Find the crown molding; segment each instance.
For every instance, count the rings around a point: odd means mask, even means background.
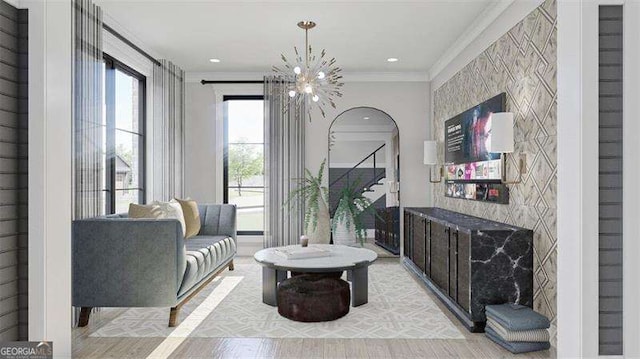
[[[128,40],[153,57],[157,60],[166,58],[152,49],[151,47],[146,44],[130,31],[129,31],[117,21],[107,13],[103,10],[103,22]],[[97,5],[100,5],[99,1]]]
[[[18,0],[4,0],[5,2],[14,7],[18,9],[26,8],[24,6],[24,4],[22,4],[22,1]]]
[[[429,82],[428,72],[343,72],[343,81],[346,82]]]
[[[481,33],[491,25],[515,0],[496,1],[492,6],[487,7],[453,43],[428,71],[430,80],[434,78],[443,70],[456,58],[475,40],[479,37]]]
[[[435,90],[459,71],[522,20],[543,3],[544,0],[505,0],[496,2],[493,6],[486,8],[483,12],[441,57],[429,71],[429,78],[432,84],[432,89]]]
[[[347,83],[350,82],[428,82],[429,79],[426,72],[343,72],[343,82]],[[209,80],[216,80],[220,81],[227,80],[239,81],[250,80],[260,80],[266,75],[272,74],[272,72],[222,72],[186,72],[185,77],[185,82],[199,82],[204,79]]]
[[[204,79],[204,80],[221,81],[243,81],[262,80],[264,76],[268,74],[268,72],[226,72],[222,71],[218,72],[203,72],[185,71],[185,82],[190,83],[195,82],[199,82]]]

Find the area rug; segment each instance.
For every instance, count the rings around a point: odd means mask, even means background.
[[[91,333],[90,337],[177,337],[183,331],[185,336],[197,338],[245,337],[257,338],[367,338],[464,339],[463,335],[438,307],[434,301],[396,260],[379,260],[369,268],[369,303],[355,308],[351,307],[348,315],[335,321],[318,323],[298,323],[279,316],[276,308],[263,304],[261,300],[261,267],[249,258],[238,258],[233,272],[226,271],[219,279],[212,283],[184,306],[179,318],[181,323],[194,322],[188,315],[201,316],[205,307],[205,317],[197,321],[198,325],[188,330],[167,327],[168,308],[133,308],[125,311]],[[206,299],[222,295],[223,299],[216,302],[215,307],[207,306]],[[103,309],[99,315],[108,317],[110,309]]]
[[[375,251],[378,256],[378,258],[399,258],[399,255],[395,255],[380,246],[377,245],[373,239],[368,239],[364,244],[364,248],[366,248]]]

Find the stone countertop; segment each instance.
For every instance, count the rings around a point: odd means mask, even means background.
[[[511,232],[524,231],[531,231],[528,229],[486,219],[455,212],[440,208],[434,207],[406,207],[404,210],[432,220],[444,225],[454,228],[460,231],[468,233],[478,231],[507,231]]]

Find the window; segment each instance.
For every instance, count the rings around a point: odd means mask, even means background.
[[[104,143],[105,189],[105,213],[120,213],[127,212],[130,203],[144,203],[145,197],[144,183],[145,155],[145,77],[113,58],[105,54],[104,59]]]
[[[238,209],[237,213],[238,233],[246,235],[262,235],[264,230],[264,147],[263,124],[263,96],[224,96],[224,181],[224,203],[236,204]]]

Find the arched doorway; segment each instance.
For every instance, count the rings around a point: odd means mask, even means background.
[[[370,213],[364,214],[361,221],[366,231],[367,243],[373,243],[396,256],[400,252],[399,214],[400,203],[399,180],[399,129],[392,117],[383,111],[372,107],[355,107],[343,112],[334,119],[330,127],[328,139],[329,153],[328,165],[329,183],[329,209],[332,217],[347,187],[361,194],[370,200],[375,209],[376,214]]]

